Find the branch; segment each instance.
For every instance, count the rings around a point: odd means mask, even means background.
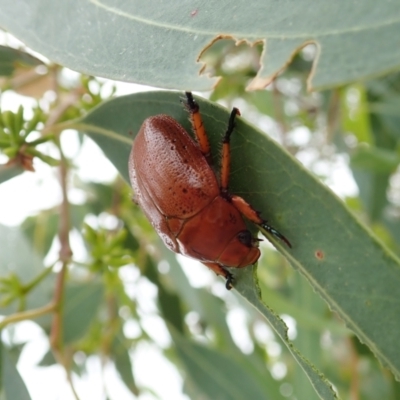
[[[69,367],[71,358],[64,350],[62,341],[63,337],[63,302],[67,270],[71,259],[72,253],[69,239],[70,225],[70,211],[68,197],[68,190],[67,186],[68,176],[68,163],[62,151],[61,146],[58,139],[58,144],[61,160],[59,169],[60,175],[60,183],[62,195],[62,201],[60,205],[60,221],[58,234],[61,246],[59,254],[59,259],[62,263],[62,267],[57,278],[53,301],[57,306],[53,317],[50,335],[50,344],[57,361],[64,367],[71,390],[76,400],[80,400],[73,384],[71,372]]]
[[[62,303],[64,292],[65,278],[68,264],[69,264],[72,254],[69,239],[69,224],[70,218],[68,197],[67,190],[67,177],[68,173],[67,162],[59,144],[61,158],[60,169],[60,183],[62,194],[62,201],[60,205],[60,217],[59,232],[58,234],[61,246],[59,254],[59,259],[62,263],[62,267],[57,277],[57,278],[53,301],[57,305],[57,309],[54,315],[51,329],[50,340],[51,346],[54,352],[58,354],[61,358],[62,328]]]
[[[18,322],[29,319],[34,319],[46,314],[53,312],[56,308],[57,305],[52,301],[51,303],[43,307],[32,310],[25,311],[13,314],[9,316],[4,318],[0,323],[0,330],[9,324]]]

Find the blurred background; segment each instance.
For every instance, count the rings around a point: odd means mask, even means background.
[[[233,293],[225,291],[224,282],[197,262],[178,257],[164,249],[143,213],[131,201],[131,190],[93,142],[75,131],[62,132],[58,144],[48,140],[35,146],[34,173],[28,171],[9,179],[1,175],[0,198],[0,314],[5,315],[50,301],[60,266],[59,214],[63,197],[60,182],[60,148],[65,162],[71,226],[69,237],[73,254],[65,296],[64,336],[65,366],[60,366],[49,349],[50,317],[45,315],[35,320],[8,325],[2,332],[2,340],[33,400],[90,398],[95,399],[233,399],[229,383],[220,371],[225,368],[243,379],[243,386],[262,386],[271,399],[318,399],[303,371],[258,312]],[[399,254],[400,230],[400,112],[400,74],[394,73],[381,78],[320,92],[307,92],[306,84],[317,50],[312,44],[305,47],[282,74],[264,90],[251,92],[244,90],[259,70],[262,45],[237,45],[231,40],[219,40],[202,55],[207,74],[222,77],[213,91],[202,95],[227,107],[239,107],[242,115],[279,143],[340,197],[357,217],[367,224],[387,247]],[[290,338],[298,349],[323,372],[345,400],[400,399],[400,386],[390,372],[381,367],[368,348],[359,342],[307,283],[270,244],[264,241],[258,267],[258,277],[264,300],[288,325]],[[11,112],[15,117],[22,113],[24,121],[35,121],[29,135],[30,140],[40,140],[40,132],[50,115],[61,122],[79,117],[110,97],[152,89],[144,86],[118,83],[82,75],[54,64],[25,48],[10,35],[0,32],[0,44],[21,50],[11,55],[3,49],[0,53],[1,113]],[[31,285],[22,286],[19,274],[31,274]],[[5,164],[10,156],[3,145],[0,163]],[[8,57],[17,57],[17,62],[7,63]]]

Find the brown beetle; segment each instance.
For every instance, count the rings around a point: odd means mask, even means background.
[[[161,114],[146,119],[134,141],[129,161],[130,180],[138,203],[168,248],[176,252],[200,261],[218,274],[225,277],[227,290],[232,287],[233,276],[225,267],[240,268],[254,264],[260,258],[259,242],[246,227],[243,216],[285,242],[291,248],[290,242],[281,234],[267,223],[243,198],[228,193],[228,184],[230,168],[230,137],[234,127],[235,116],[240,115],[236,107],[232,110],[226,132],[223,138],[221,175],[219,182],[211,166],[210,144],[201,119],[198,105],[190,92],[186,92],[186,107],[189,111],[197,144],[179,123],[170,116]]]

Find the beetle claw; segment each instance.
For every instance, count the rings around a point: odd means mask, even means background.
[[[225,286],[227,290],[231,290],[233,288],[234,276],[229,272],[227,272],[226,279],[226,281]]]
[[[292,246],[288,239],[278,231],[276,229],[269,225],[265,222],[264,221],[261,225],[265,230],[282,241],[290,248],[292,248]]]
[[[187,97],[183,97],[182,96],[181,101],[187,110],[192,114],[199,111],[199,106],[193,97],[192,93],[190,92],[185,92],[185,96]]]

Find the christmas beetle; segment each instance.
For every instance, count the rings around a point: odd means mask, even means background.
[[[260,258],[259,242],[246,227],[243,216],[278,238],[291,247],[289,240],[266,222],[254,208],[242,198],[228,192],[228,185],[230,166],[230,138],[234,129],[236,116],[240,114],[238,109],[233,108],[222,143],[222,158],[220,176],[219,180],[212,169],[211,151],[209,141],[203,125],[198,105],[190,92],[186,92],[185,106],[189,112],[196,141],[192,138],[180,124],[170,116],[162,114],[147,118],[143,123],[133,143],[129,161],[129,173],[136,201],[168,248],[177,253],[199,260],[216,273],[225,277],[227,290],[232,288],[233,276],[225,267],[240,268],[254,264]]]

